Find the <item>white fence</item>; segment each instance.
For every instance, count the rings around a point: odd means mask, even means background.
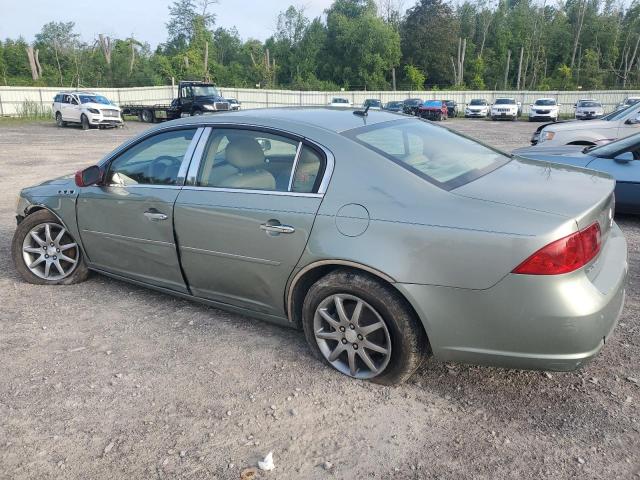
[[[555,98],[562,105],[561,113],[572,114],[574,105],[579,98],[593,98],[602,102],[606,111],[611,111],[622,100],[628,96],[640,96],[640,91],[620,90],[590,91],[403,91],[341,91],[337,92],[247,89],[221,87],[222,94],[228,98],[236,98],[241,102],[243,108],[256,108],[290,106],[315,106],[328,104],[334,96],[349,98],[354,106],[361,105],[366,98],[376,98],[385,102],[410,98],[455,100],[462,109],[471,99],[482,98],[491,101],[498,97],[514,97],[521,102],[525,113],[528,105],[538,98],[545,97]],[[45,110],[50,108],[53,98],[60,88],[16,87],[0,87],[0,116],[18,115],[26,101],[34,102]],[[120,104],[168,104],[177,94],[177,88],[169,86],[154,87],[87,89],[101,94]]]

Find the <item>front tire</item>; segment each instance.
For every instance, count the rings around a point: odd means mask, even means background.
[[[60,112],[57,112],[55,116],[56,124],[59,127],[64,127],[66,126],[66,122],[63,121],[62,116]]]
[[[62,224],[59,219],[47,210],[40,210],[26,217],[18,226],[14,234],[11,248],[12,258],[17,271],[25,281],[33,284],[48,285],[65,285],[78,283],[84,281],[88,276],[89,272],[82,256],[82,252],[75,240]]]
[[[398,384],[407,380],[423,362],[428,352],[428,342],[424,330],[413,312],[399,294],[376,278],[368,274],[346,270],[337,270],[318,280],[309,290],[303,303],[302,322],[306,339],[314,355],[345,375],[387,385]]]
[[[81,125],[83,130],[89,130],[90,126],[89,121],[86,115],[82,113],[81,118]]]

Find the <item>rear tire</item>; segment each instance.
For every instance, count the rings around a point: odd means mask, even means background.
[[[66,285],[78,283],[87,279],[89,271],[83,258],[82,252],[76,241],[63,226],[58,218],[47,210],[40,210],[29,215],[19,224],[12,239],[11,252],[13,261],[17,271],[27,283],[46,285]],[[51,231],[50,238],[46,235],[38,232]],[[56,268],[56,263],[61,266],[63,274]],[[54,262],[55,255],[60,255],[61,257]],[[30,234],[34,231],[38,240]],[[49,267],[45,271],[46,263],[50,263]],[[67,261],[63,257],[76,261]],[[49,258],[41,258],[46,254]],[[47,246],[47,250],[43,249],[42,246]],[[50,243],[54,243],[53,248]],[[38,250],[42,248],[42,253]]]
[[[302,323],[306,339],[314,355],[345,375],[386,385],[398,384],[407,380],[423,362],[428,353],[428,341],[423,328],[414,313],[399,294],[374,276],[349,270],[337,270],[323,277],[310,287],[303,304]],[[360,303],[362,312],[357,319],[355,313]],[[343,305],[343,316],[339,314],[338,304]],[[366,330],[373,325],[378,328]]]
[[[142,122],[149,123],[153,123],[155,119],[155,116],[153,111],[148,109],[144,109],[140,114],[140,119]]]

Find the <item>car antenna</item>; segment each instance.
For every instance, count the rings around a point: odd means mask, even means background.
[[[368,111],[370,107],[370,103],[369,105],[368,103],[364,110],[356,110],[352,113],[355,115],[361,116],[363,117],[368,116]]]

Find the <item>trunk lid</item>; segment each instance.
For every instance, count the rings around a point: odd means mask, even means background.
[[[600,224],[603,241],[611,227],[613,218],[615,180],[605,173],[563,165],[518,158],[514,158],[511,162],[472,182],[452,190],[451,193],[470,198],[514,206],[537,211],[549,213],[576,220],[579,229],[583,229],[598,220]]]

